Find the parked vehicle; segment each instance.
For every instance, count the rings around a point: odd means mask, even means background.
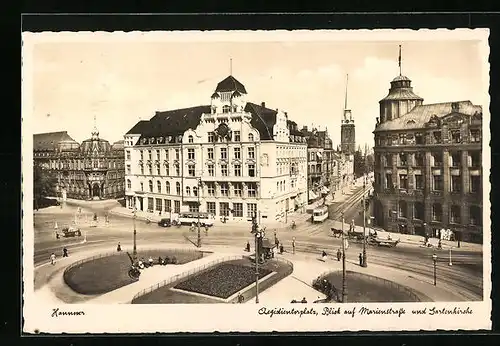
[[[57,238],[59,238],[61,236],[66,238],[71,237],[79,237],[83,234],[81,234],[81,230],[78,228],[69,227],[65,227],[61,230],[61,234],[57,233]]]
[[[210,227],[214,225],[215,218],[212,214],[204,212],[184,212],[179,214],[178,223],[182,224],[193,225],[193,224],[197,225],[198,221],[200,222],[200,226],[208,226]]]
[[[172,226],[172,222],[171,222],[170,218],[162,218],[158,223],[159,226],[164,227],[170,227]]]

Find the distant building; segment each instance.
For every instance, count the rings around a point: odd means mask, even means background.
[[[423,99],[414,93],[409,78],[399,75],[392,82],[388,95],[380,101],[380,113],[374,133],[375,188],[374,215],[376,224],[395,232],[440,237],[443,229],[452,231],[456,239],[467,241],[482,242],[482,137],[482,107],[467,101],[423,104]]]
[[[290,120],[286,112],[267,108],[264,102],[258,104],[247,102],[247,92],[244,86],[231,75],[219,83],[211,97],[209,105],[159,112],[148,121],[140,121],[124,135],[126,158],[126,207],[157,213],[178,213],[182,211],[201,211],[232,220],[246,221],[257,215],[262,222],[284,218],[287,214],[307,204],[307,144],[296,123]]]
[[[66,131],[36,134],[33,137],[33,147],[34,161],[40,163],[42,167],[55,173],[58,182],[54,188],[62,200],[69,198],[86,200],[91,199],[101,199],[122,198],[124,194],[124,156],[123,141],[116,142],[112,146],[108,141],[99,138],[99,133],[95,127],[91,138],[83,141],[81,145],[68,135]]]

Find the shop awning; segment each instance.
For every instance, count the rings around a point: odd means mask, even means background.
[[[310,190],[309,191],[309,200],[313,200],[318,198],[318,196],[314,191]]]

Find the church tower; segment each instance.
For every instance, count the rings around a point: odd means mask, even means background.
[[[402,75],[401,70],[401,44],[399,47],[399,75],[392,80],[391,87],[387,96],[379,101],[380,107],[380,116],[379,123],[382,123],[396,119],[412,110],[416,106],[423,104],[423,98],[415,94],[411,85],[411,80],[407,77]]]
[[[347,108],[347,93],[348,75],[346,81],[346,86],[345,101],[343,118],[341,121],[341,151],[348,155],[353,155],[356,149],[355,144],[355,127],[354,120],[352,116],[351,110]]]

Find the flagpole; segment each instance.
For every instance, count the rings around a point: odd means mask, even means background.
[[[400,77],[402,74],[401,59],[401,45],[399,45],[399,57],[398,59],[399,67]]]

